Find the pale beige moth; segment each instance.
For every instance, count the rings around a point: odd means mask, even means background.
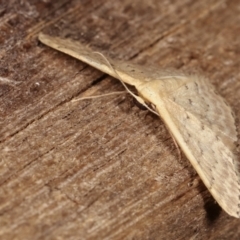
[[[39,36],[40,41],[51,47],[74,57],[126,83],[135,87],[139,95],[136,99],[141,103],[150,104],[162,119],[182,150],[190,161],[204,183],[220,206],[230,215],[240,219],[240,176],[238,160],[235,154],[235,143],[237,139],[237,134],[234,117],[230,108],[221,96],[217,94],[207,78],[196,75],[187,75],[176,72],[163,71],[153,67],[145,67],[137,65],[124,61],[119,61],[108,58],[109,64],[103,57],[76,41],[49,36],[41,33]]]

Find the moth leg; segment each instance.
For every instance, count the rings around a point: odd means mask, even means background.
[[[181,160],[181,155],[182,157],[181,153],[181,150],[176,140],[170,130],[169,132],[175,145],[177,149],[179,159],[179,163]]]

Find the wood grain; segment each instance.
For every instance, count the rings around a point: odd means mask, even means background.
[[[228,102],[239,120],[240,88],[239,62],[240,48],[240,11],[237,0],[227,1],[208,0],[196,1],[118,1],[19,1],[12,0],[7,3],[0,2],[0,77],[17,82],[14,86],[4,83],[0,85],[0,235],[1,239],[238,239],[240,235],[240,221],[225,214],[215,202],[185,157],[179,158],[178,151],[163,123],[155,116],[138,108],[130,96],[126,94],[91,100],[72,102],[76,97],[96,95],[124,89],[120,83],[83,63],[40,44],[37,40],[38,33],[43,31],[49,34],[78,40],[96,50],[122,60],[127,59],[143,64],[180,68],[186,71],[200,71],[208,76],[219,92]]]

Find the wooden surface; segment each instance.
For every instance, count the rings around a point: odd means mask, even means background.
[[[9,0],[0,2],[0,97],[0,239],[200,239],[240,239],[240,220],[228,216],[216,203],[184,155],[180,158],[176,147],[170,135],[160,119],[150,113],[139,108],[128,94],[126,94],[76,102],[70,101],[78,97],[103,94],[124,89],[122,85],[116,80],[72,58],[40,44],[36,38],[40,31],[53,35],[75,39],[107,55],[124,60],[130,60],[146,65],[156,64],[160,67],[166,66],[193,71],[203,72],[215,86],[217,90],[230,104],[236,115],[237,123],[240,116],[240,34],[240,6],[238,0],[226,1],[213,0],[151,1],[130,0],[116,1],[79,1]]]

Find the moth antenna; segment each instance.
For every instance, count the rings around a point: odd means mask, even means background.
[[[105,60],[108,65],[112,70],[118,77],[119,80],[122,84],[128,93],[133,96],[136,100],[144,106],[150,111],[156,115],[159,116],[159,114],[148,106],[141,97],[140,97],[136,95],[130,90],[129,89],[122,79],[118,73],[113,67],[111,63],[109,61],[102,53],[98,52],[93,52],[96,54],[98,54]]]
[[[0,77],[0,84],[6,84],[16,88],[16,84],[17,85],[20,83],[13,80],[3,77]]]
[[[88,99],[94,99],[108,96],[112,95],[123,94],[127,92],[125,91],[115,91],[117,92],[113,92],[105,94],[92,96],[86,97],[82,97],[71,100],[73,102],[75,102]]]

